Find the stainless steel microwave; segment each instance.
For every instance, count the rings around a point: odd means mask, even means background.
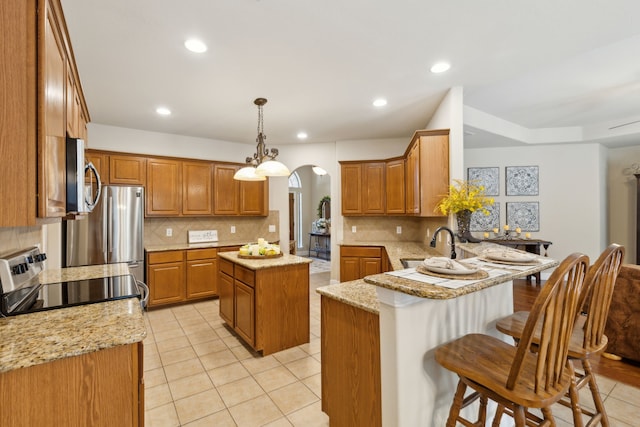
[[[85,146],[84,140],[76,138],[67,137],[66,144],[66,211],[70,214],[83,214],[91,212],[99,200],[101,189],[101,183],[99,174],[92,162],[86,163],[84,154]]]

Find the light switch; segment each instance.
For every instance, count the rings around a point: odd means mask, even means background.
[[[166,236],[168,237],[172,237],[172,228],[167,228],[166,231]]]

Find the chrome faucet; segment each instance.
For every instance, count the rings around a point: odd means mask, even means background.
[[[430,243],[430,247],[435,248],[436,246],[436,239],[439,232],[443,230],[447,231],[450,235],[451,239],[451,254],[450,258],[452,259],[456,259],[455,244],[455,237],[453,231],[449,228],[445,226],[441,226],[436,229],[433,235],[433,237]]]

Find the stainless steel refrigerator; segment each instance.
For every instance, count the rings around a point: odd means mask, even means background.
[[[80,219],[66,221],[65,241],[63,245],[65,250],[65,267],[117,263],[128,263],[131,272],[137,281],[144,282],[144,248],[143,244],[144,208],[144,188],[140,186],[103,186],[99,201],[92,212]]]

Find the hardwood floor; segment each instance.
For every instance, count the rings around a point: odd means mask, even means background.
[[[625,359],[618,361],[614,361],[601,356],[591,361],[594,372],[601,375],[632,386],[640,388],[640,363]],[[514,311],[529,310],[542,287],[530,284],[524,279],[514,280]]]

